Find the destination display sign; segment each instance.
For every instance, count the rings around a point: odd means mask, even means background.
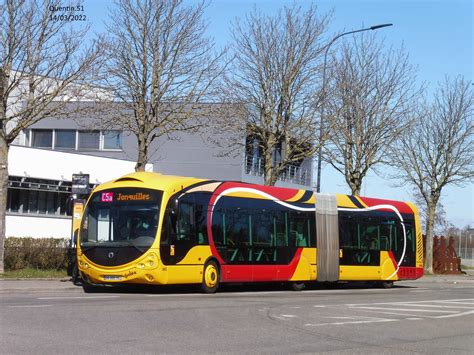
[[[112,191],[105,191],[98,193],[100,194],[94,198],[98,201],[105,203],[131,202],[138,202],[142,201],[146,202],[151,201],[157,201],[158,197],[155,191],[146,191],[128,190],[122,191],[124,190],[114,190]]]

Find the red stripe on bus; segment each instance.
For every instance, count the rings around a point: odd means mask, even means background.
[[[387,200],[379,199],[364,197],[359,197],[359,199],[365,203],[368,207],[376,206],[377,205],[386,204],[394,206],[400,213],[407,214],[413,214],[413,211],[408,204],[399,201]],[[382,211],[386,211],[393,212],[392,210],[388,209],[381,209]]]
[[[398,273],[399,279],[417,279],[423,276],[423,268],[413,267],[400,267]]]
[[[390,260],[391,260],[394,267],[396,270],[398,267],[398,265],[394,255],[393,251],[389,251],[388,254],[390,258]]]
[[[258,281],[262,282],[267,281],[286,281],[290,280],[296,269],[299,262],[302,251],[302,248],[298,248],[290,264],[286,265],[221,265],[222,277],[222,282],[245,282]]]
[[[226,190],[232,188],[245,188],[252,189],[266,193],[277,199],[284,201],[292,198],[298,194],[300,190],[294,189],[282,188],[271,186],[264,186],[234,182],[222,183],[216,190],[215,190],[211,200],[211,205],[213,205],[214,200],[222,193]]]

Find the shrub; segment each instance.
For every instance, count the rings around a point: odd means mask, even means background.
[[[58,270],[67,268],[67,251],[68,239],[43,238],[39,239],[29,237],[27,238],[20,238],[10,237],[5,239],[5,254],[4,256],[5,270],[17,270],[25,268],[46,269],[54,269]]]

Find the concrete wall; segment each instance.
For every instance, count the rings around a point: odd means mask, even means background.
[[[209,142],[206,133],[198,134],[192,134],[181,132],[175,134],[171,137],[163,136],[153,142],[149,148],[149,161],[154,167],[153,171],[165,174],[178,175],[223,180],[241,180],[244,160],[243,152],[233,157],[222,157],[221,149]],[[138,148],[136,137],[129,132],[124,132],[122,138],[123,149],[119,151],[108,151],[104,150],[90,151],[75,151],[76,156],[84,155],[104,157],[136,161]],[[85,117],[80,125],[75,120],[69,119],[56,120],[52,119],[44,119],[30,128],[37,129],[85,129],[87,119]],[[46,151],[51,151],[51,149],[40,149]]]
[[[71,181],[72,174],[79,173],[90,174],[90,182],[95,184],[108,181],[134,171],[135,162],[108,158],[56,151],[18,146],[11,146],[9,152],[9,175],[16,176],[22,176],[56,180]],[[147,170],[153,171],[153,165],[148,163]]]
[[[96,184],[105,182],[116,178],[134,171],[135,162],[102,157],[92,156],[41,149],[30,148],[18,146],[11,146],[9,152],[9,175],[16,176],[65,181],[71,181],[72,173],[90,173],[90,182]],[[69,238],[71,231],[71,217],[48,216],[27,214],[23,215],[8,214],[6,220],[6,236],[43,238],[41,237]],[[148,164],[146,170],[153,171],[153,164]]]
[[[43,217],[31,215],[6,215],[6,237],[22,237],[45,238],[53,237],[54,238],[69,238],[71,234],[71,218],[65,218]]]

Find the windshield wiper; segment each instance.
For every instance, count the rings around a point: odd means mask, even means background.
[[[83,252],[86,252],[93,249],[97,247],[99,245],[95,244],[97,245],[85,246],[81,245],[81,248]]]

